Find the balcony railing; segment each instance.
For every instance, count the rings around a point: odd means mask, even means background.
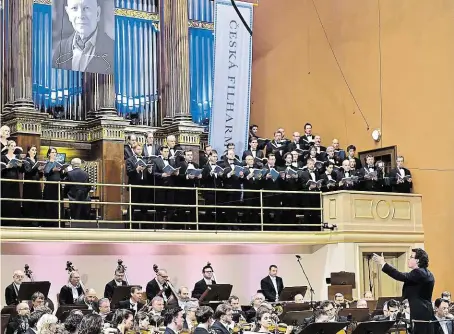
[[[1,218],[3,226],[14,226],[71,227],[136,229],[199,230],[228,229],[265,231],[276,230],[296,231],[307,230],[320,231],[324,226],[323,221],[322,192],[311,192],[296,191],[196,188],[127,185],[123,184],[83,183],[60,181],[38,181],[1,179],[2,183],[10,182],[19,183],[38,183],[43,187],[51,185],[57,186],[57,195],[55,200],[44,199],[10,198],[7,193],[2,193]],[[96,194],[117,193],[118,201],[105,201],[102,196],[94,196],[88,201],[77,201],[64,198],[64,189],[67,184],[74,186],[88,186],[96,190]],[[18,202],[23,203],[32,202],[42,204],[41,217],[31,217],[30,212],[23,212],[25,217],[4,217],[5,205]],[[173,192],[176,203],[146,203],[133,201],[135,191],[153,192],[155,199],[165,192]],[[90,206],[91,216],[87,219],[72,219],[69,207],[75,204]],[[238,199],[233,202],[218,199],[227,193],[238,193]],[[179,220],[162,219],[170,210],[178,213]],[[284,206],[269,206],[269,199],[281,198]],[[179,196],[193,196],[194,204],[183,204]],[[212,204],[207,204],[204,198],[207,191],[212,194]],[[49,207],[55,208],[55,217],[49,216]],[[289,203],[296,204],[291,207]]]

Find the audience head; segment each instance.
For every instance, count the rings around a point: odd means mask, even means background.
[[[368,305],[366,299],[360,299],[357,301],[356,308],[362,308],[367,309],[368,307]]]
[[[214,316],[215,319],[221,321],[222,323],[229,324],[232,322],[232,314],[233,316],[232,308],[230,305],[226,304],[220,304],[216,309]]]
[[[164,317],[164,325],[177,329],[179,331],[183,328],[183,324],[184,320],[183,315],[183,311],[180,307],[176,307],[176,308],[167,309],[165,312]]]
[[[419,248],[414,248],[409,258],[408,262],[408,266],[410,269],[421,268],[427,268],[429,265],[429,260],[428,255],[423,249]]]
[[[212,308],[208,306],[202,306],[197,310],[196,315],[196,319],[199,324],[208,324],[208,326],[210,326],[213,320],[213,318],[214,312]]]

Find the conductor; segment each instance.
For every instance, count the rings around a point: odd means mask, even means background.
[[[414,325],[413,334],[428,334],[432,333],[432,329],[430,323],[418,322],[418,320],[427,321],[432,320],[434,313],[431,300],[435,281],[433,274],[427,269],[429,262],[428,254],[423,250],[419,248],[412,249],[411,257],[408,260],[408,267],[412,270],[407,273],[403,273],[386,263],[384,257],[376,254],[373,255],[373,261],[382,266],[382,271],[394,279],[398,281],[404,282],[402,293],[404,299],[408,299],[410,308],[410,318]]]

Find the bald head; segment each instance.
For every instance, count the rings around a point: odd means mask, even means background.
[[[28,303],[23,302],[21,303],[20,303],[16,306],[16,310],[19,316],[24,316],[30,313],[30,309]]]
[[[90,288],[86,290],[86,294],[85,292],[87,302],[91,303],[97,300],[97,298],[95,289],[91,288]]]

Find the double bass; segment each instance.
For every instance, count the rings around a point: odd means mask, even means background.
[[[84,301],[86,291],[87,291],[81,279],[80,279],[79,283],[81,288],[82,288],[82,294],[79,295],[77,300],[74,301],[74,304],[82,304],[86,303]],[[73,266],[72,262],[68,261],[67,261],[65,270],[68,271],[68,282],[70,281],[71,273],[75,271],[79,271]]]
[[[159,296],[163,297],[166,304],[166,307],[170,307],[168,306],[171,305],[175,307],[178,306],[178,294],[171,283],[167,278],[166,280],[162,285],[162,289],[158,292],[157,296]],[[159,270],[158,265],[154,264],[153,269],[157,276],[159,276]],[[165,296],[165,292],[167,291],[170,290],[171,294],[171,296],[167,299]]]

